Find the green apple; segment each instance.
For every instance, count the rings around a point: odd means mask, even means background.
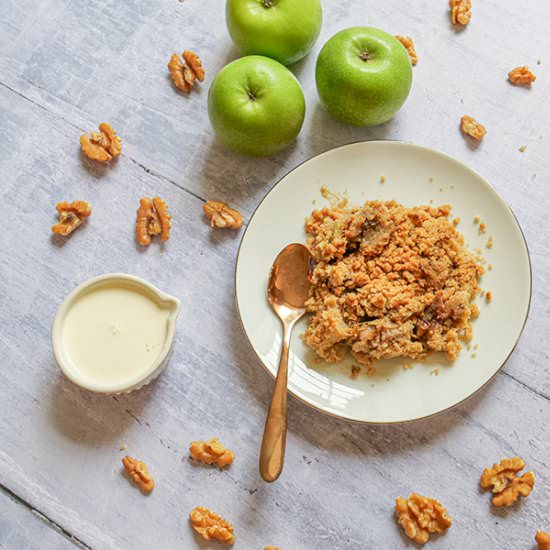
[[[408,53],[401,43],[393,36],[381,30],[370,27],[353,27],[338,32],[324,45],[319,54],[316,66],[316,82],[319,95],[326,109],[337,119],[345,123],[361,126],[369,126],[384,123],[393,117],[407,99],[412,83],[412,67]]]
[[[270,58],[255,55],[237,59],[223,68],[217,75],[211,85],[208,97],[208,110],[211,123],[218,137],[229,148],[238,153],[254,156],[269,156],[278,153],[294,141],[302,126],[305,114],[305,99],[301,88],[295,76],[284,66]]]
[[[292,64],[307,55],[315,43],[319,35],[322,21],[322,10],[320,0],[227,0],[226,9],[226,19],[229,32],[235,45],[246,55],[253,54],[263,55],[274,59],[286,65]]]

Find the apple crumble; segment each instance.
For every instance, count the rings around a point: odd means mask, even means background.
[[[432,351],[445,352],[450,361],[456,359],[461,351],[461,341],[470,341],[472,334],[471,320],[478,315],[478,308],[472,302],[479,292],[478,281],[484,269],[465,246],[463,237],[449,219],[451,207],[447,205],[438,207],[422,206],[408,208],[396,202],[371,201],[360,207],[342,204],[314,211],[306,221],[307,243],[316,264],[312,276],[312,291],[306,307],[311,314],[304,337],[305,342],[324,360],[330,363],[339,361],[349,351],[360,364],[369,365],[379,359],[406,357],[423,360]]]

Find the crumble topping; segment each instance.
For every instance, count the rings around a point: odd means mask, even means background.
[[[311,315],[304,337],[305,342],[324,360],[330,363],[340,361],[349,350],[359,364],[370,365],[376,360],[403,356],[423,360],[431,351],[443,351],[451,361],[457,358],[461,349],[461,341],[470,341],[472,334],[471,320],[478,315],[478,307],[471,302],[479,293],[478,280],[484,269],[465,246],[463,238],[449,219],[451,206],[430,207],[424,206],[408,208],[394,201],[371,201],[361,207],[341,205],[314,211],[306,221],[309,248],[316,264],[312,276],[312,290],[306,306]]]

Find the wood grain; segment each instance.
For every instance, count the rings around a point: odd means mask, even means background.
[[[206,115],[207,87],[219,68],[238,55],[227,36],[221,0],[126,0],[1,0],[0,5],[0,195],[5,209],[0,219],[2,258],[0,265],[0,485],[0,548],[65,548],[79,543],[95,549],[209,548],[192,534],[186,519],[194,505],[207,505],[235,523],[236,548],[255,549],[271,543],[288,550],[390,548],[407,547],[391,516],[394,497],[416,491],[442,499],[456,523],[436,544],[443,549],[531,548],[536,529],[549,529],[550,374],[547,327],[550,299],[549,160],[550,93],[547,3],[540,0],[520,4],[512,0],[475,2],[472,23],[462,32],[451,28],[446,3],[421,0],[406,6],[400,0],[324,2],[325,22],[313,54],[293,68],[304,88],[308,109],[304,128],[295,146],[271,159],[245,159],[229,153],[215,140]],[[204,199],[225,199],[249,216],[265,192],[294,165],[321,151],[360,139],[401,139],[443,150],[476,169],[489,180],[513,208],[525,232],[533,260],[534,290],[530,319],[517,351],[487,390],[444,416],[409,425],[385,428],[354,425],[319,416],[291,398],[286,471],[276,485],[264,485],[257,472],[258,449],[272,382],[257,362],[240,330],[233,299],[233,269],[240,235],[211,231],[201,216]],[[50,327],[56,308],[69,290],[90,276],[122,270],[145,278],[183,300],[174,354],[168,369],[159,379],[135,395],[103,397],[81,391],[60,376],[50,349]],[[370,24],[414,38],[419,56],[413,91],[405,109],[391,122],[373,129],[346,128],[330,119],[318,104],[313,77],[316,53],[335,31],[355,24]],[[534,492],[524,503],[507,511],[493,511],[477,484],[481,469],[504,456],[519,454],[538,475]],[[133,223],[140,196],[155,194],[167,200],[174,216],[173,236],[162,250],[156,243],[144,251],[134,245]],[[114,166],[100,170],[79,156],[78,137],[106,119],[124,139],[123,155]],[[172,52],[193,48],[202,58],[208,75],[200,90],[185,97],[173,89],[165,66]],[[56,202],[63,199],[89,199],[95,211],[87,224],[64,243],[49,236]],[[190,440],[218,436],[236,452],[236,462],[225,472],[191,464],[185,456]],[[122,474],[120,444],[127,443],[127,452],[147,461],[157,483],[153,495],[144,498]],[[488,136],[476,150],[469,147],[458,130],[460,115],[472,114],[487,126]],[[527,63],[539,77],[531,90],[512,87],[505,80],[509,68]]]

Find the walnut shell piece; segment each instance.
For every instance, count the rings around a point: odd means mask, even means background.
[[[537,531],[535,538],[535,542],[536,541],[538,546],[538,550],[550,550],[550,536],[547,532],[541,531]]]
[[[145,197],[140,199],[140,205],[137,211],[136,218],[136,236],[138,243],[144,246],[148,246],[151,242],[151,237],[159,234],[162,242],[169,241],[171,225],[171,216],[168,212],[168,207],[165,201],[159,197],[150,198]]]
[[[508,79],[513,85],[520,86],[527,86],[536,81],[536,76],[529,70],[527,66],[518,66],[511,70],[508,74]]]
[[[205,73],[200,58],[193,52],[189,50],[185,50],[182,55],[184,62],[175,52],[172,56],[168,64],[168,68],[175,86],[184,93],[189,93],[195,84],[195,80],[204,81]]]
[[[195,507],[190,514],[190,519],[193,529],[206,540],[217,540],[224,543],[233,544],[235,540],[234,529],[232,524],[207,508],[205,507]]]
[[[428,541],[430,534],[441,533],[447,530],[452,524],[452,520],[448,515],[447,511],[437,499],[429,498],[412,492],[408,499],[401,497],[396,498],[395,511],[397,521],[404,531],[407,537],[419,544],[423,544]]]
[[[412,65],[415,66],[418,61],[418,57],[417,53],[415,49],[414,43],[412,38],[407,36],[396,35],[396,39],[404,46],[408,53],[411,60]]]
[[[203,206],[204,213],[210,221],[211,228],[222,228],[239,229],[243,224],[243,218],[240,212],[230,207],[226,203],[219,201],[207,201]]]
[[[154,487],[154,482],[148,470],[147,465],[143,462],[133,458],[127,455],[121,460],[131,480],[145,493],[150,493]]]
[[[510,506],[521,496],[528,497],[534,487],[535,479],[533,472],[529,471],[518,477],[518,473],[524,469],[525,465],[524,461],[518,457],[502,459],[499,464],[493,464],[492,468],[486,468],[483,472],[480,479],[480,486],[486,490],[490,489],[494,495],[492,499],[492,504],[496,507]]]
[[[216,438],[212,438],[208,442],[204,441],[195,441],[191,443],[189,451],[193,459],[200,461],[206,464],[215,464],[219,467],[222,468],[232,463],[235,457],[234,453],[219,442]]]
[[[91,132],[90,136],[83,134],[80,138],[80,143],[83,153],[89,158],[98,162],[108,162],[120,156],[122,148],[122,140],[117,135],[114,129],[107,123],[101,123],[99,126],[99,132]]]
[[[91,215],[92,211],[90,204],[85,201],[75,201],[71,203],[64,201],[57,204],[56,207],[60,221],[51,228],[53,233],[62,236],[68,236],[78,227]]]
[[[457,24],[465,26],[470,22],[472,16],[471,9],[471,0],[450,0],[449,4],[451,11],[451,20],[453,25],[457,25]]]
[[[461,129],[464,134],[469,136],[479,141],[483,139],[487,132],[486,128],[475,119],[472,117],[467,115],[461,116]]]

